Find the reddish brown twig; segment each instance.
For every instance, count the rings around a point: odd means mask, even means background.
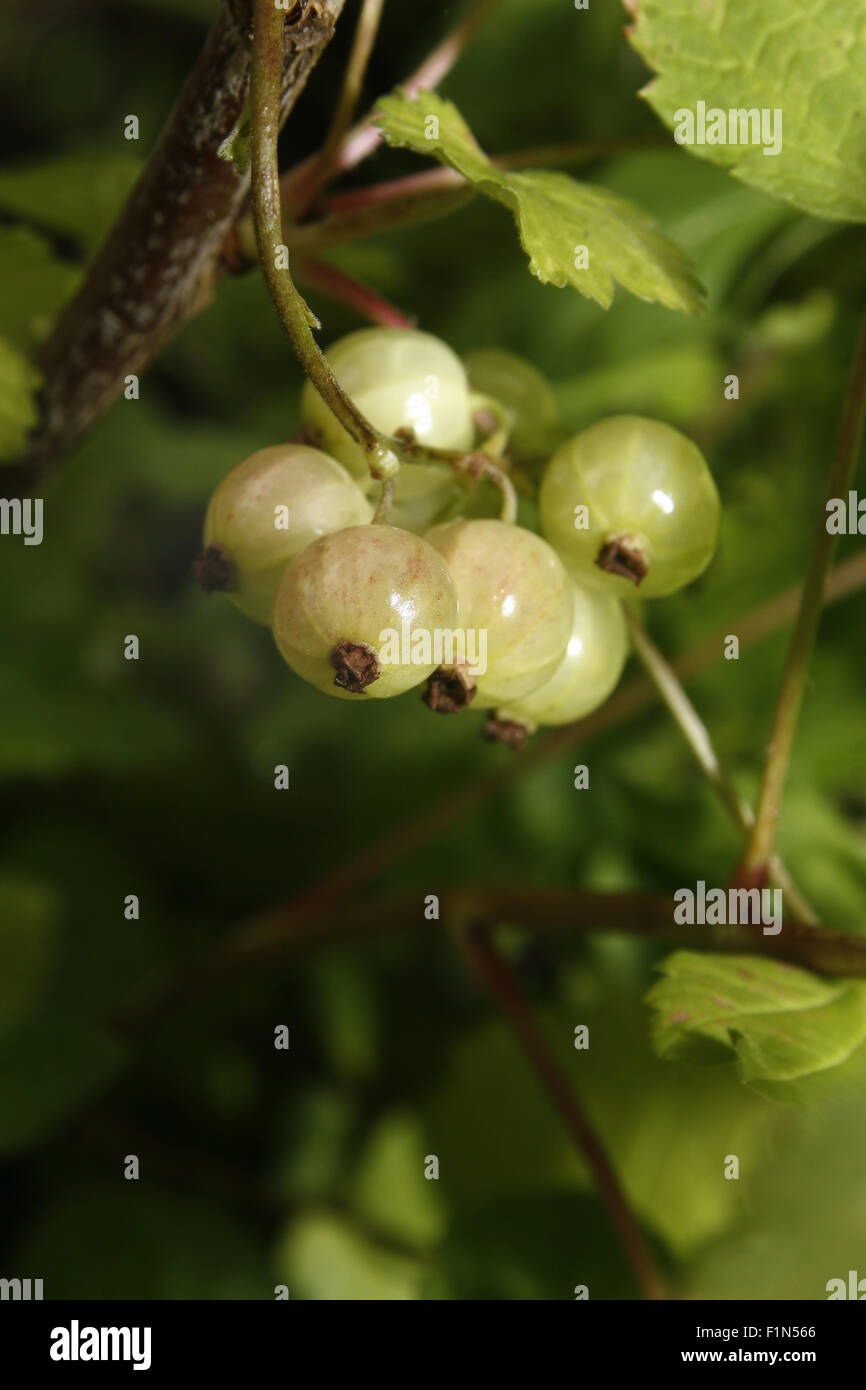
[[[414,322],[372,288],[325,262],[311,258],[294,257],[293,265],[296,278],[307,286],[316,290],[335,302],[343,305],[370,322],[388,327],[405,328],[414,328]]]
[[[479,978],[499,1005],[529,1063],[563,1121],[577,1148],[587,1163],[645,1297],[650,1300],[664,1299],[666,1295],[663,1279],[600,1138],[580,1106],[567,1080],[557,1063],[514,972],[494,945],[488,932],[483,927],[471,927],[462,935],[465,951]]]

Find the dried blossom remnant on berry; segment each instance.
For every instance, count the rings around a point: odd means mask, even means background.
[[[234,568],[226,552],[219,545],[211,545],[198,556],[194,564],[194,571],[196,580],[205,593],[233,590],[236,586],[236,582]]]
[[[488,436],[494,432],[497,426],[497,422],[491,410],[484,408],[480,408],[473,413],[473,422],[477,430],[481,435]]]
[[[646,576],[649,567],[643,549],[629,537],[612,537],[602,545],[595,562],[599,568],[609,573],[621,576],[639,585]]]
[[[514,721],[491,717],[486,721],[483,731],[483,735],[488,741],[495,742],[505,745],[516,751],[520,751],[523,747],[527,736],[530,731],[527,725]]]
[[[452,670],[439,669],[428,679],[428,687],[422,698],[427,705],[435,712],[444,713],[454,713],[466,708],[474,699],[477,689],[476,681],[468,674],[465,668],[458,667]]]
[[[359,694],[380,677],[381,672],[377,652],[367,644],[345,640],[336,646],[331,656],[331,663],[336,671],[334,684],[352,694]]]

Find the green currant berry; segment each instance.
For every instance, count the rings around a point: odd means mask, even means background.
[[[529,457],[547,454],[556,441],[558,433],[558,412],[555,398],[549,382],[533,365],[516,355],[500,349],[482,349],[474,352],[464,359],[470,386],[473,390],[490,397],[502,406],[509,426],[509,452],[518,457]]]
[[[232,469],[215,489],[208,506],[204,528],[205,552],[198,565],[204,587],[225,587],[231,600],[249,617],[269,625],[276,591],[286,565],[317,537],[332,531],[371,521],[372,506],[342,466],[328,455],[303,445],[285,444],[259,450]],[[222,580],[208,584],[208,573],[216,575],[222,569]]]
[[[581,579],[621,596],[639,583],[642,598],[669,595],[694,580],[708,566],[716,547],[720,511],[717,490],[702,454],[688,438],[667,424],[638,416],[618,416],[597,423],[563,444],[550,461],[543,478],[539,498],[541,530]]]
[[[468,659],[456,673],[480,709],[526,696],[552,674],[561,659],[572,627],[572,586],[558,556],[542,538],[521,527],[492,519],[457,520],[430,530],[428,540],[442,554],[455,581],[459,599],[461,625]],[[435,708],[448,709],[465,702],[449,683],[447,664],[431,691],[429,701]]]
[[[295,672],[319,690],[340,698],[389,698],[420,684],[434,669],[437,634],[456,629],[458,602],[454,583],[441,555],[421,537],[386,524],[348,528],[315,541],[287,567],[274,604],[273,631],[280,653]]]
[[[340,385],[376,429],[391,436],[398,430],[411,430],[419,443],[449,449],[468,449],[473,439],[470,402],[465,372],[460,360],[446,344],[430,334],[415,330],[372,328],[353,332],[328,348],[327,357]],[[370,466],[363,450],[341,426],[311,383],[306,381],[301,398],[302,421],[311,440],[343,463],[357,479],[367,478]]]
[[[551,677],[530,694],[497,710],[497,719],[530,726],[567,724],[584,717],[606,700],[618,682],[626,659],[628,647],[627,628],[621,605],[616,598],[573,582],[574,615],[572,629],[564,655]]]

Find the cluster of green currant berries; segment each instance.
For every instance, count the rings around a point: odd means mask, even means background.
[[[205,589],[223,589],[248,617],[271,626],[278,649],[293,671],[321,691],[348,700],[389,698],[426,683],[425,701],[435,710],[452,711],[470,705],[493,712],[486,732],[517,746],[535,726],[565,724],[587,715],[610,695],[620,677],[628,647],[623,598],[672,594],[699,576],[716,549],[719,499],[706,463],[693,443],[667,424],[637,416],[610,417],[563,441],[551,387],[535,369],[508,353],[485,350],[462,362],[444,342],[417,330],[375,328],[351,333],[326,354],[341,386],[378,432],[468,459],[483,449],[526,487],[541,470],[537,504],[540,533],[496,517],[497,490],[446,462],[405,462],[394,479],[390,510],[374,512],[374,489],[365,455],[308,381],[303,391],[300,441],[262,449],[234,467],[216,488],[208,507],[198,574]]]

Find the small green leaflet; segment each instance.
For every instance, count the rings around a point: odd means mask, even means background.
[[[250,97],[248,93],[242,110],[233,128],[218,147],[218,156],[225,161],[234,163],[239,173],[244,174],[248,166],[251,137]]]
[[[866,222],[866,102],[862,99],[866,69],[866,0],[735,0],[639,0],[637,23],[630,32],[631,42],[657,76],[641,93],[668,127],[675,129],[682,119],[675,113],[689,110],[696,114],[701,100],[705,111],[766,112],[767,134],[781,121],[781,148],[777,154],[764,154],[765,143],[685,143],[691,153],[727,167],[746,183],[821,218]],[[732,130],[739,139],[739,120]]]
[[[552,171],[513,172],[497,169],[479,147],[456,106],[430,92],[420,91],[415,99],[400,91],[379,100],[376,117],[387,142],[434,158],[458,172],[482,194],[507,206],[514,216],[522,245],[529,258],[531,272],[541,281],[561,287],[570,285],[605,308],[611,306],[615,281],[640,298],[694,314],[702,308],[703,292],[684,253],[659,231],[654,221],[635,205],[599,187],[578,182],[563,173]]]
[[[654,1014],[651,1030],[655,1051],[664,1059],[704,1062],[735,1056],[741,1080],[772,1097],[797,1101],[807,1100],[818,1075],[847,1063],[866,1038],[866,982],[858,980],[828,980],[786,963],[750,956],[726,956],[677,951],[662,963],[663,978],[646,995]]]
[[[35,402],[35,396],[41,380],[39,373],[22,354],[17,351],[6,339],[0,337],[0,463],[11,459],[21,446],[36,421],[37,414]]]

